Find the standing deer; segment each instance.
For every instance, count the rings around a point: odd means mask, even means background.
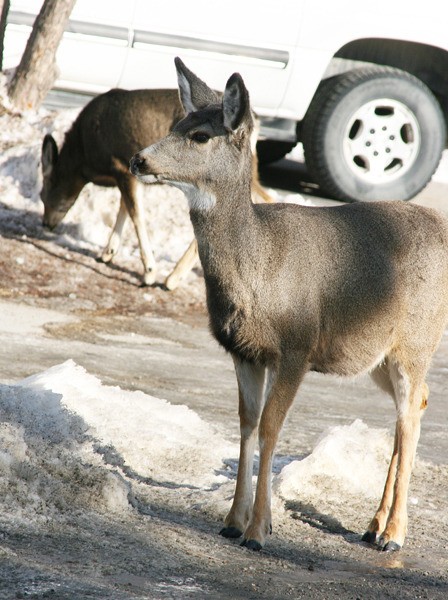
[[[401,202],[361,203],[322,208],[282,204],[252,204],[250,190],[252,121],[248,93],[239,74],[231,75],[221,100],[186,67],[180,59],[176,61],[180,93],[187,115],[166,138],[134,155],[129,168],[143,183],[165,182],[181,189],[187,197],[205,279],[211,331],[233,358],[238,383],[241,438],[239,466],[234,500],[220,534],[231,539],[243,535],[243,545],[254,550],[261,549],[271,529],[271,470],[274,450],[282,425],[304,375],[310,370],[347,376],[368,372],[381,389],[393,396],[397,411],[395,442],[382,500],[362,539],[386,550],[398,550],[404,543],[407,525],[407,493],[420,430],[420,421],[427,399],[426,374],[448,318],[448,221],[434,210]],[[253,459],[258,433],[260,455],[259,472],[254,501],[252,489]]]
[[[89,182],[104,186],[117,186],[121,194],[120,206],[116,221],[107,245],[102,254],[102,262],[109,263],[118,251],[124,226],[129,214],[136,230],[143,267],[143,283],[148,286],[155,282],[156,266],[147,235],[141,204],[138,193],[138,182],[128,171],[129,160],[139,149],[164,137],[185,114],[177,90],[128,90],[114,89],[95,98],[84,107],[66,135],[60,153],[53,137],[48,134],[44,137],[41,157],[43,177],[41,196],[44,206],[43,224],[52,229],[58,225],[75,202],[84,186]],[[197,257],[197,247],[194,240],[165,282],[168,289],[174,289],[179,281],[194,264]],[[253,168],[253,193],[256,201],[272,201],[259,183],[257,165],[254,159]],[[257,141],[254,134],[253,145]]]

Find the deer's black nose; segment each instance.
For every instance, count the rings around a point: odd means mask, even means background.
[[[139,174],[141,168],[144,164],[145,163],[145,159],[140,156],[142,155],[138,154],[135,154],[130,161],[130,169],[131,173],[135,175]]]

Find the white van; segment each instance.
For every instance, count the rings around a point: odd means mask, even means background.
[[[177,55],[213,88],[222,89],[231,73],[239,71],[246,82],[254,108],[262,120],[262,136],[266,141],[259,144],[260,160],[274,160],[281,157],[298,141],[303,142],[307,166],[324,192],[338,198],[362,200],[411,198],[425,186],[436,168],[446,141],[446,118],[448,103],[448,4],[440,1],[379,0],[363,3],[355,0],[174,0],[77,0],[57,55],[60,75],[55,87],[97,94],[112,87],[135,88],[172,88],[177,86],[173,58]],[[35,17],[44,0],[12,0],[5,40],[4,66],[11,67],[18,64]]]

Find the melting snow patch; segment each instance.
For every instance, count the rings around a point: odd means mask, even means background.
[[[214,428],[186,406],[178,406],[140,392],[129,392],[117,387],[106,386],[71,360],[10,386],[0,384],[0,509],[4,515],[26,520],[51,518],[58,514],[87,510],[125,514],[134,502],[134,495],[145,486],[145,496],[150,502],[152,485],[197,488],[198,500],[211,503],[224,512],[235,487],[223,465],[238,454],[238,447],[224,439]],[[387,432],[368,428],[362,421],[357,420],[349,426],[334,427],[327,431],[307,458],[287,464],[274,479],[274,509],[278,499],[315,502],[319,499],[336,504],[345,502],[356,495],[357,499],[380,497],[392,448],[391,436]],[[207,500],[203,494],[212,491]]]
[[[295,461],[284,467],[275,480],[275,489],[280,496],[287,500],[313,501],[323,497],[335,504],[343,503],[351,496],[372,498],[381,497],[392,449],[393,441],[388,431],[370,428],[359,419],[348,426],[337,426],[329,429],[319,440],[311,454],[303,460]]]
[[[52,517],[57,513],[83,509],[120,513],[129,510],[133,481],[172,482],[207,488],[228,479],[223,475],[216,475],[215,471],[222,463],[222,459],[236,451],[193,411],[184,406],[174,406],[163,400],[138,392],[129,392],[116,387],[106,386],[71,360],[10,386],[0,384],[0,510],[15,517],[29,519]]]

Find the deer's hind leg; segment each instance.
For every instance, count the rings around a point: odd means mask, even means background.
[[[225,537],[236,538],[243,534],[252,515],[253,495],[252,483],[253,473],[254,453],[257,441],[258,427],[264,401],[264,391],[265,367],[242,361],[234,357],[235,369],[238,383],[240,428],[241,437],[240,444],[240,452],[236,488],[232,506],[225,520],[225,525],[219,533]]]
[[[171,291],[177,287],[179,283],[188,273],[193,267],[196,262],[199,259],[197,241],[195,237],[179,260],[170,274],[165,281],[166,288]]]
[[[401,548],[405,538],[407,526],[407,502],[409,483],[414,462],[417,445],[420,433],[420,422],[421,416],[427,404],[428,388],[424,380],[424,375],[415,374],[414,369],[408,369],[400,361],[388,358],[385,362],[372,373],[372,378],[382,389],[390,393],[394,398],[397,411],[397,418],[393,450],[382,498],[379,507],[362,539],[370,543],[377,543],[384,550],[397,550]]]

